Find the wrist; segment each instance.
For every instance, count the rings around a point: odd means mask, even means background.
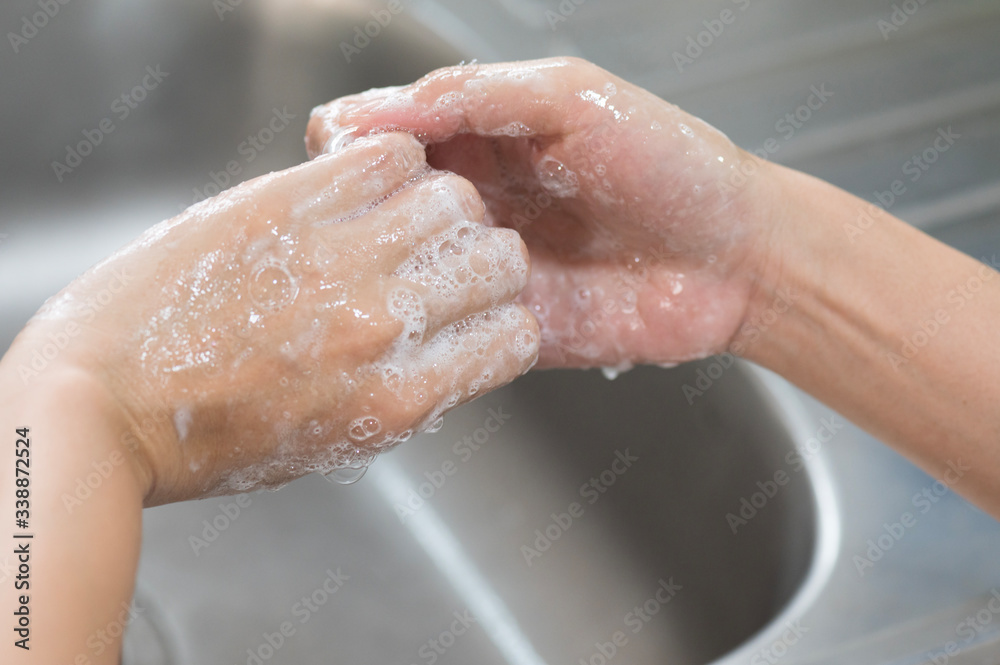
[[[129,479],[128,483],[144,498],[151,492],[152,476],[147,443],[140,438],[126,413],[102,381],[92,373],[57,356],[43,367],[31,361],[35,357],[30,340],[22,335],[0,361],[0,403],[4,404],[5,419],[28,419],[30,427],[47,426],[50,422],[59,423],[59,431],[73,440],[60,441],[58,445],[73,446],[73,454],[63,457],[64,462],[90,460],[86,465],[66,471],[83,476],[93,470],[89,467],[94,463],[103,468],[111,468]]]
[[[829,219],[823,217],[823,206],[844,205],[829,199],[845,193],[823,182],[801,173],[769,162],[761,162],[755,207],[760,232],[751,254],[748,270],[752,282],[743,319],[729,344],[731,353],[780,372],[783,366],[797,355],[800,335],[808,335],[819,309],[825,308],[826,280],[831,278],[826,263],[830,257],[836,257],[840,240]]]

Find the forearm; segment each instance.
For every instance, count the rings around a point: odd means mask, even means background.
[[[995,325],[1000,319],[1000,276],[988,266],[946,246],[875,207],[824,182],[775,166],[775,230],[771,256],[748,314],[761,317],[781,288],[792,294],[793,306],[775,319],[743,355],[779,373],[913,459],[931,474],[954,481],[956,490],[1000,517],[1000,344]]]
[[[127,624],[140,546],[143,491],[134,469],[126,431],[96,387],[84,375],[51,367],[25,383],[16,370],[26,357],[9,355],[0,365],[0,437],[6,457],[0,488],[0,512],[6,525],[0,536],[6,541],[0,563],[10,563],[2,587],[0,608],[10,625],[15,610],[27,600],[29,637],[26,650],[13,644],[23,637],[7,630],[1,650],[3,662],[20,663],[95,665],[119,662],[122,628]],[[18,428],[29,428],[30,458],[29,474],[17,476],[30,479],[25,529],[15,523],[15,445]],[[15,547],[28,547],[27,568],[19,570]],[[12,534],[32,534],[32,539],[14,539]]]

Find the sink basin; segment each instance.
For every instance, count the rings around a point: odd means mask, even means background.
[[[314,475],[279,490],[147,510],[141,580],[144,592],[170,618],[175,643],[188,649],[178,663],[245,662],[269,653],[267,638],[288,620],[294,630],[275,662],[313,662],[321,654],[335,662],[548,663],[600,663],[614,649],[630,662],[706,663],[733,649],[778,616],[815,570],[818,544],[817,503],[809,470],[774,477],[795,447],[761,387],[745,367],[733,366],[690,406],[680,394],[709,367],[705,363],[668,370],[640,368],[610,382],[598,372],[538,371],[447,416],[442,431],[421,435],[380,459],[357,485],[339,486]],[[301,601],[305,595],[325,600],[330,570],[342,583],[314,612]]]
[[[133,665],[247,663],[545,663],[668,662],[680,665],[744,658],[769,645],[824,582],[836,510],[824,500],[824,468],[815,458],[802,465],[794,444],[804,440],[754,370],[710,360],[673,369],[641,368],[608,382],[599,372],[536,372],[447,416],[443,430],[419,436],[380,459],[357,485],[339,486],[314,475],[279,490],[147,510],[136,604],[143,611],[127,633],[125,660]],[[340,45],[374,20],[362,2],[227,3],[232,10],[218,16],[211,2],[69,4],[0,71],[22,94],[5,104],[3,180],[9,188],[0,202],[0,283],[7,294],[0,309],[0,348],[5,348],[32,312],[74,276],[145,229],[217,188],[229,161],[237,161],[240,180],[304,160],[302,137],[310,107],[336,96],[371,86],[404,83],[438,66],[459,62],[464,54],[435,36],[417,5],[385,24],[349,64]],[[109,116],[116,127],[68,174],[51,167]],[[139,98],[134,87],[159,66],[166,75]],[[13,2],[0,11],[15,26],[31,5]],[[123,93],[137,106],[122,119],[111,104]],[[251,136],[268,139],[251,161],[241,147]],[[278,111],[293,118],[278,131],[269,123]],[[437,27],[448,24],[449,14],[434,14]],[[69,64],[54,71],[54,58]]]

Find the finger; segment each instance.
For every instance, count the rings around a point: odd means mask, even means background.
[[[410,134],[394,132],[366,138],[335,154],[297,166],[275,175],[266,186],[280,188],[290,209],[290,218],[304,223],[321,224],[337,223],[364,213],[376,202],[383,199],[427,171],[426,156],[423,148]]]
[[[392,272],[412,254],[415,247],[459,221],[477,223],[483,221],[484,207],[478,192],[469,181],[453,174],[435,173],[416,181],[395,193],[391,197],[340,228],[329,228],[330,244],[344,244],[338,240],[343,232],[349,233],[354,240],[346,245],[360,248],[364,252],[368,268],[384,274]]]
[[[454,225],[445,231],[428,239],[393,274],[401,280],[400,286],[389,300],[390,312],[402,320],[416,314],[426,327],[411,326],[423,338],[431,337],[449,325],[474,313],[486,311],[512,301],[527,284],[529,269],[527,249],[516,232],[465,222]]]
[[[459,134],[471,133],[483,136],[523,136],[560,134],[572,119],[567,117],[559,101],[576,94],[580,82],[597,70],[593,65],[570,57],[531,61],[450,67],[434,71],[413,84],[402,88],[378,90],[339,100],[314,110],[307,132],[307,144],[310,154],[318,154],[326,148],[330,139],[343,133],[344,128],[350,128],[360,136],[381,128],[401,129],[412,133],[425,143],[445,141]]]
[[[446,411],[489,391],[508,383],[528,370],[537,359],[539,339],[537,324],[532,316],[520,305],[510,303],[466,318],[447,326],[424,344],[403,350],[384,364],[382,371],[383,384],[397,399],[384,401],[386,406],[384,414],[396,432],[408,429],[425,429]]]
[[[321,154],[338,152],[358,138],[365,135],[355,127],[338,124],[332,120],[339,118],[350,109],[371,101],[382,100],[401,90],[404,86],[390,86],[392,87],[374,88],[364,92],[342,97],[312,109],[305,139],[307,153],[311,159]],[[325,120],[331,120],[329,125],[324,124]]]

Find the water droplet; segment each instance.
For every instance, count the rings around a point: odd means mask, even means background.
[[[331,134],[324,148],[324,153],[334,153],[338,152],[354,141],[357,137],[354,134],[356,128],[352,126],[346,127],[337,127]]]
[[[255,271],[249,282],[249,293],[252,301],[261,308],[268,311],[278,311],[293,303],[298,294],[299,290],[298,284],[285,265],[275,261],[270,260],[262,263]]]
[[[684,123],[679,123],[678,128],[680,129],[681,133],[690,138],[694,138],[694,133],[692,129]]]
[[[633,368],[633,364],[627,361],[623,361],[615,366],[606,366],[601,368],[603,375],[609,380],[614,380],[622,373],[628,371]]]
[[[393,367],[388,367],[383,370],[383,383],[388,389],[394,392],[398,392],[402,385],[404,376],[401,369]]]
[[[353,440],[360,441],[366,440],[381,431],[381,422],[376,418],[369,416],[356,419],[350,423],[348,434]]]
[[[328,473],[324,474],[324,478],[330,482],[345,485],[350,485],[359,481],[367,472],[368,466],[362,466],[358,467],[348,467],[336,469]]]
[[[578,182],[577,175],[566,167],[563,163],[550,156],[545,156],[535,166],[536,175],[542,187],[550,194],[559,198],[565,198],[575,196],[578,190]]]
[[[439,431],[443,427],[444,421],[444,417],[440,417],[431,424],[431,425],[426,428],[426,432],[430,433],[434,433]]]

